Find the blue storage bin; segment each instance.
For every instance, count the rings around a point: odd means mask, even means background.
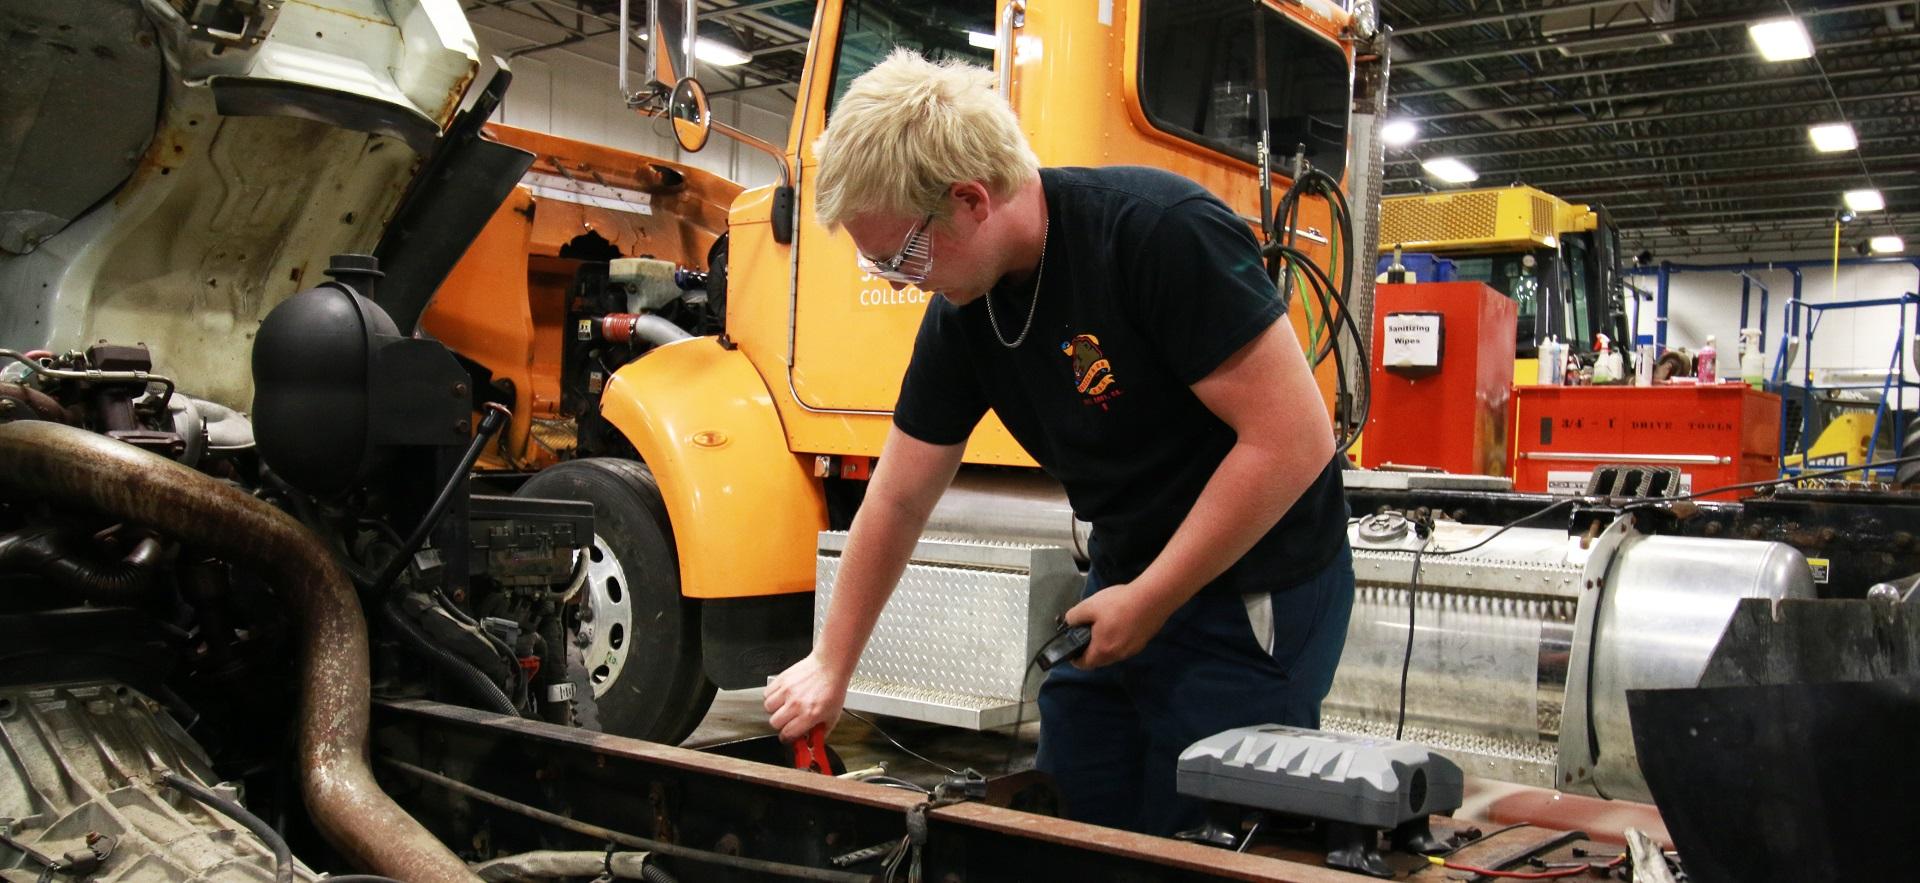
[[[1456,265],[1454,261],[1431,254],[1419,253],[1402,254],[1401,264],[1420,282],[1445,282],[1456,281]],[[1377,263],[1376,276],[1385,273],[1393,262],[1392,254],[1381,255]]]

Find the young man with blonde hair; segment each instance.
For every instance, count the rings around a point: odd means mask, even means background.
[[[936,502],[956,473],[970,432],[990,407],[1040,465],[1063,484],[1077,513],[1094,524],[1087,592],[1065,618],[1092,627],[1092,642],[1075,666],[1056,668],[1042,686],[1039,767],[1053,774],[1072,818],[1165,835],[1198,824],[1202,807],[1174,793],[1174,762],[1188,743],[1231,727],[1264,723],[1315,726],[1343,644],[1354,589],[1343,498],[1330,429],[1313,378],[1246,225],[1226,205],[1179,175],[1144,168],[1042,169],[987,70],[898,50],[850,86],[817,144],[816,214],[854,239],[862,269],[895,285],[935,291],[917,336],[887,442],[854,524],[825,626],[811,654],[775,679],[765,696],[772,723],[788,741],[838,720],[853,668]]]

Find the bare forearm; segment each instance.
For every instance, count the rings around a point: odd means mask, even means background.
[[[880,614],[911,557],[912,550],[933,509],[958,469],[962,454],[961,446],[936,446],[917,441],[894,428],[889,437],[866,498],[854,519],[827,618],[812,656],[843,682],[851,674]]]
[[[814,652],[831,670],[844,677],[853,670],[880,614],[904,570],[931,509],[931,503],[922,506],[911,500],[881,501],[868,500],[856,515],[825,623]]]

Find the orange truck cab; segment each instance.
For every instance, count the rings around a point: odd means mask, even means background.
[[[788,136],[780,151],[783,181],[747,190],[685,166],[495,126],[493,135],[544,157],[438,296],[423,325],[475,364],[514,407],[517,420],[489,461],[495,468],[536,471],[528,492],[594,500],[601,513],[580,638],[604,717],[610,708],[634,736],[677,741],[697,722],[714,688],[759,686],[810,647],[815,590],[829,570],[821,533],[846,529],[883,440],[928,292],[894,288],[857,270],[852,240],[813,219],[814,144],[850,82],[898,46],[993,66],[1043,165],[1147,165],[1175,171],[1207,187],[1259,229],[1263,210],[1254,83],[1265,83],[1274,166],[1291,168],[1294,154],[1343,181],[1347,171],[1357,40],[1349,13],[1326,1],[1242,3],[1139,0],[1038,4],[978,1],[821,0]],[[1048,497],[1045,477],[991,413],[968,441],[960,483],[976,505]],[[1299,246],[1325,268],[1364,251],[1339,240],[1328,204],[1307,198],[1294,225]],[[705,101],[685,79],[667,103],[670,58],[655,65],[656,92],[632,102],[705,137]],[[1326,337],[1299,308],[1290,312],[1301,341]],[[1062,495],[1054,503],[1067,547],[1079,537]],[[1337,382],[1331,360],[1315,369],[1330,401]],[[1284,191],[1291,179],[1275,170],[1271,186]]]

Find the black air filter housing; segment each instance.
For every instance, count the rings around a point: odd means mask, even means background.
[[[337,495],[357,487],[393,449],[407,446],[461,446],[469,439],[472,402],[467,375],[443,344],[401,336],[392,320],[370,297],[379,275],[375,259],[362,255],[336,255],[327,273],[336,279],[292,296],[275,308],[261,325],[252,354],[255,394],[253,419],[260,456],[275,473],[297,488],[321,496]]]

